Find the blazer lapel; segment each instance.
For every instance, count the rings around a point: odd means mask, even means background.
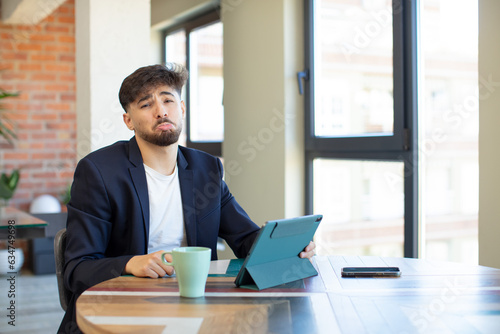
[[[150,219],[149,204],[149,200],[146,176],[143,163],[142,156],[136,141],[135,136],[130,140],[129,147],[129,159],[133,166],[129,168],[129,170],[141,207],[142,212],[145,235],[146,240],[145,241],[145,255],[147,252],[147,247],[149,240],[149,223]]]
[[[193,190],[193,171],[189,169],[188,163],[183,155],[180,146],[178,152],[178,157],[177,161],[179,170],[178,171],[180,186],[182,202],[183,206],[183,210],[187,241],[188,245],[196,245],[197,236],[196,235],[196,226],[195,203],[194,195]]]

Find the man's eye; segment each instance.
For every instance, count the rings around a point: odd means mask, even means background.
[[[165,103],[173,102],[173,100],[165,100]]]
[[[144,104],[140,106],[141,110],[142,108],[146,108],[150,105],[148,104]]]

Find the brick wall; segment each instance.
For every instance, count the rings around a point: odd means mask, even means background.
[[[21,93],[19,97],[2,100],[4,107],[11,112],[11,119],[15,120],[18,138],[12,145],[0,138],[0,171],[11,172],[13,168],[21,168],[21,177],[18,187],[10,205],[27,211],[32,200],[37,196],[43,194],[50,194],[59,198],[71,182],[76,162],[76,89],[75,66],[75,29],[74,0],[68,0],[47,18],[35,25],[7,25],[0,22],[0,87],[8,91]]]

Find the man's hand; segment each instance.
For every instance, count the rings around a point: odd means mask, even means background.
[[[311,259],[314,256],[315,252],[316,245],[315,244],[312,240],[305,249],[299,255],[300,258],[307,258]]]
[[[164,251],[159,251],[149,254],[137,256],[132,257],[127,263],[125,267],[125,274],[131,274],[138,277],[144,277],[157,278],[162,277],[166,275],[172,275],[174,272],[174,268],[163,263],[161,256]],[[170,254],[166,254],[165,259],[170,262],[173,260]]]

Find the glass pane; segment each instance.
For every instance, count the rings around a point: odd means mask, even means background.
[[[180,30],[178,31],[167,35],[166,40],[166,61],[180,64],[186,67],[186,34],[184,30]]]
[[[323,214],[324,218],[315,235],[318,250],[318,254],[392,256],[403,256],[404,226],[404,193],[403,180],[404,166],[402,162],[359,161],[352,160],[315,159],[313,163],[314,213]]]
[[[316,0],[314,28],[315,54],[314,90],[315,116],[314,132],[316,136],[323,137],[381,135],[392,135],[394,126],[393,97],[393,52],[392,5],[390,0],[351,1],[339,0]]]
[[[478,186],[479,182],[478,149],[479,114],[478,107],[478,1],[426,0],[422,1],[420,30],[421,36],[421,80],[420,93],[421,99],[419,115],[420,119],[420,142],[423,171],[423,190],[422,188],[425,251],[424,255],[428,258],[477,264],[478,260]]]
[[[222,39],[223,27],[222,23],[219,22],[214,24],[197,29],[190,33],[190,99],[189,103],[190,121],[190,131],[191,141],[210,142],[223,141],[224,132],[223,93],[223,43]]]
[[[186,66],[186,34],[184,30],[180,30],[166,36],[166,48],[165,52],[166,56],[166,62],[177,63]],[[179,144],[186,147],[186,128],[184,125],[181,135],[179,139]],[[186,101],[186,89],[183,89],[181,99]]]

